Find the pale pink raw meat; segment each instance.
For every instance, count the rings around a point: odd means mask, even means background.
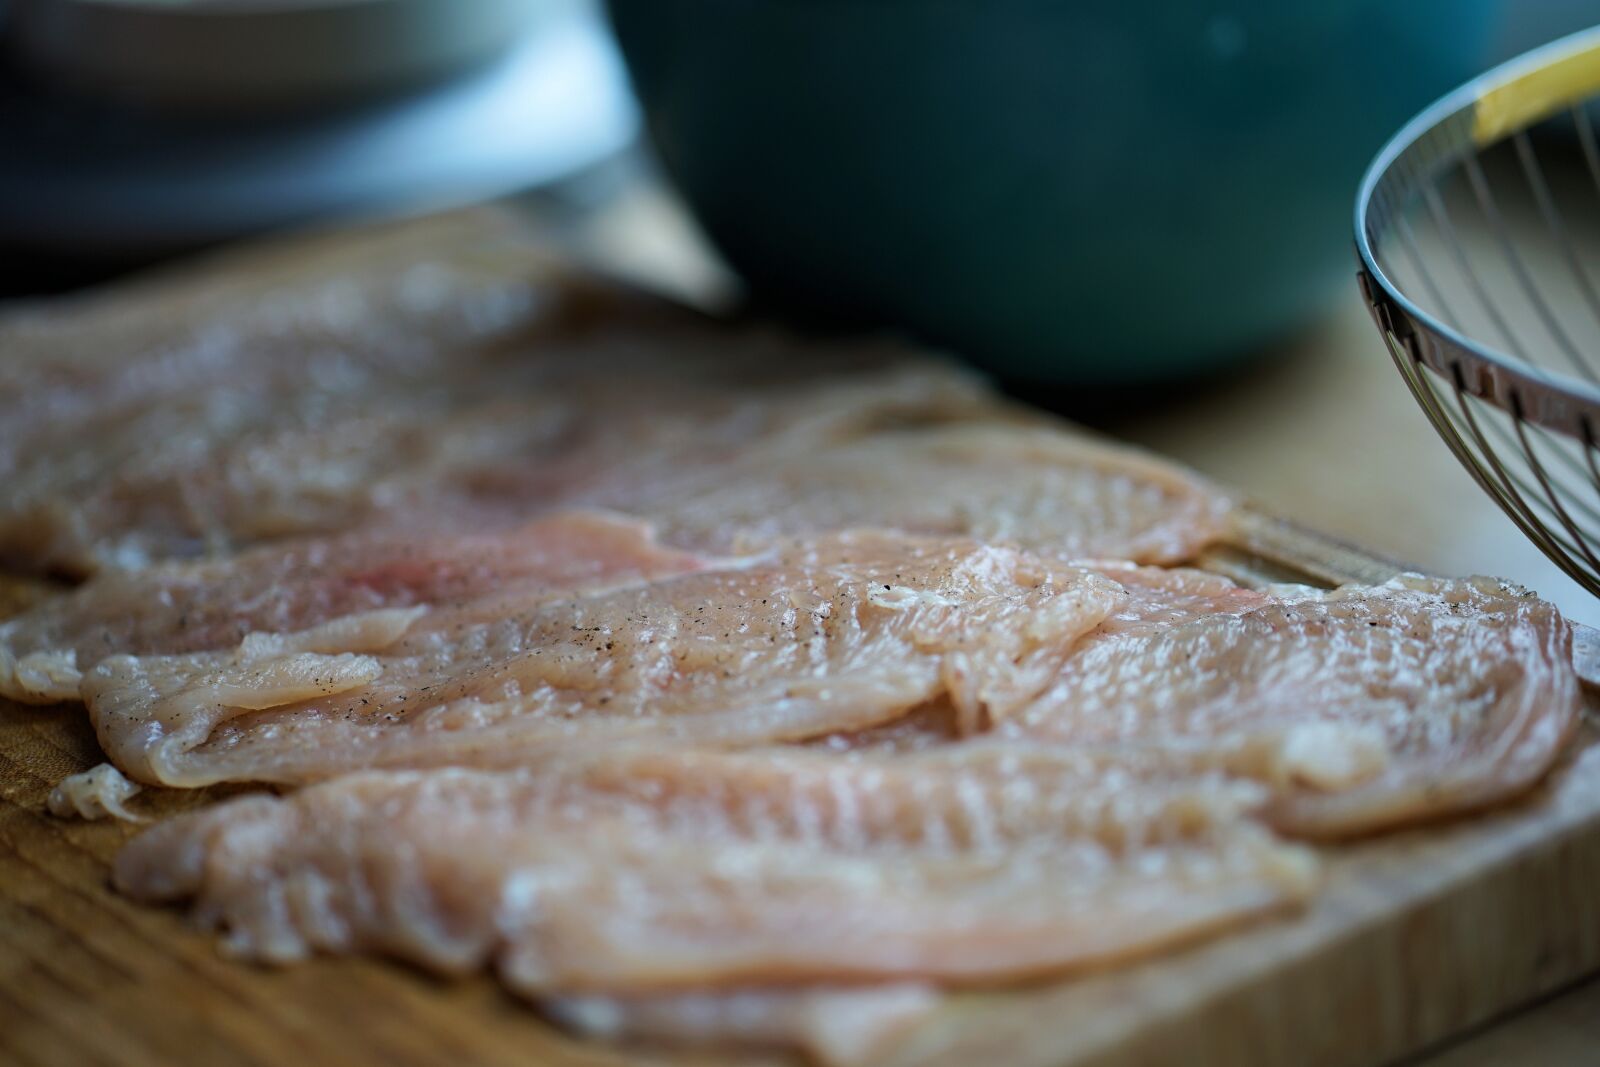
[[[967,421],[884,430],[817,450],[792,451],[741,467],[707,470],[699,482],[670,483],[669,490],[627,500],[598,496],[594,502],[654,518],[668,541],[696,547],[728,548],[758,544],[797,533],[866,526],[1013,544],[1066,559],[1093,557],[1166,564],[1189,559],[1224,532],[1228,507],[1225,497],[1195,476],[1145,454],[1037,422]]]
[[[1270,595],[1242,587],[1223,577],[1194,569],[1149,567],[1114,561],[1094,561],[1083,564],[1102,576],[1118,584],[1124,594],[1117,608],[1083,638],[1072,654],[1114,635],[1158,632],[1176,624],[1208,617],[1239,613],[1273,603]],[[939,701],[922,707],[897,720],[867,730],[834,734],[816,740],[816,744],[838,751],[871,750],[900,752],[922,750],[954,741],[972,732],[948,701]],[[1068,674],[1073,669],[1068,658]]]
[[[111,571],[0,624],[0,696],[29,703],[78,699],[81,673],[109,654],[149,655],[232,649],[251,633],[303,631],[346,615],[422,605],[451,611],[459,622],[469,609],[486,621],[547,596],[626,585],[702,568],[706,559],[658,545],[646,524],[619,516],[572,511],[493,533],[421,537],[388,530],[260,547],[228,560],[160,565],[129,572]]]
[[[534,772],[442,771],[357,773],[280,798],[253,796],[180,817],[143,835],[117,860],[116,884],[141,900],[193,900],[196,918],[225,932],[227,947],[248,958],[285,962],[316,952],[387,952],[453,973],[493,963],[508,985],[526,995],[702,990],[730,985],[911,979],[981,985],[1123,960],[1304,899],[1315,882],[1310,853],[1276,841],[1247,817],[1264,795],[1259,786],[1212,777],[1139,776],[1095,757],[980,742],[917,756],[844,756],[798,749],[723,754],[691,751],[589,753]]]
[[[132,291],[42,303],[0,317],[0,559],[13,569],[79,574],[173,558],[223,554],[264,540],[394,523],[452,532],[480,528],[487,515],[511,524],[562,503],[602,472],[631,483],[767,446],[812,447],[886,421],[944,418],[993,410],[994,399],[975,377],[941,360],[883,342],[811,344],[765,329],[720,324],[565,267],[503,213],[483,212],[273,258],[269,253],[180,282],[147,281]]]
[[[1133,451],[1080,437],[1011,409],[974,376],[939,358],[883,340],[809,342],[768,329],[712,321],[564,267],[504,214],[489,212],[257,256],[192,277],[7,312],[0,329],[0,560],[13,569],[78,575],[178,558],[218,556],[274,539],[395,525],[447,533],[521,522],[548,508],[593,505],[663,520],[671,537],[694,547],[765,543],[775,537],[863,525],[1007,541],[1054,553],[1168,562],[1188,558],[1222,532],[1226,506],[1218,492],[1184,471]]]
[[[1333,836],[1364,832],[1481,806],[1524,790],[1549,770],[1576,722],[1579,696],[1571,661],[1571,629],[1550,604],[1490,579],[1448,580],[1405,576],[1376,587],[1348,587],[1330,592],[1282,589],[1252,605],[1247,598],[1225,610],[1136,625],[1109,627],[1086,639],[1049,690],[1002,726],[1008,736],[1079,747],[1106,748],[1180,768],[1211,768],[1258,779],[1274,791],[1266,817],[1286,833]]]
[[[165,276],[155,272],[110,288],[12,306],[0,320],[0,427],[0,469],[7,470],[36,433],[56,431],[47,441],[69,440],[71,427],[97,423],[155,404],[214,390],[256,394],[287,385],[313,391],[356,391],[386,377],[399,382],[433,374],[458,351],[521,332],[551,317],[551,297],[571,274],[507,212],[480,211],[324,239],[291,238],[279,251],[260,246]]]
[[[492,613],[477,605],[385,609],[336,618],[295,634],[251,633],[234,650],[170,656],[110,656],[86,673],[81,688],[102,744],[115,764],[140,781],[190,786],[225,780],[307,781],[366,766],[520,765],[576,746],[635,742],[745,745],[868,728],[935,699],[949,698],[969,728],[1011,714],[1052,682],[1074,640],[1118,608],[1123,588],[1093,572],[1014,550],[961,541],[858,532],[800,541],[760,558],[619,589],[565,596],[499,597]]]
[[[220,384],[144,403],[129,411],[51,425],[52,438],[32,441],[0,487],[0,556],[20,567],[83,573],[168,559],[221,554],[277,538],[378,526],[451,532],[515,523],[546,510],[605,495],[624,511],[640,485],[664,486],[685,474],[772,452],[804,452],[902,418],[936,420],[981,410],[989,401],[975,379],[944,364],[878,345],[822,352],[775,337],[701,328],[680,338],[657,330],[655,349],[644,348],[623,321],[612,329],[548,330],[474,354],[470,349],[424,374],[372,373],[320,383],[314,375],[255,388],[246,383]]]

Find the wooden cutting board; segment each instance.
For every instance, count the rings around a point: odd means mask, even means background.
[[[1326,850],[1327,886],[1308,909],[1133,967],[1005,992],[956,996],[900,1049],[896,1064],[1117,1067],[1174,1063],[1194,1067],[1377,1067],[1600,969],[1600,733],[1590,720],[1563,766],[1531,798],[1490,815]],[[106,880],[112,856],[136,829],[121,824],[62,821],[43,813],[44,799],[55,782],[102,759],[80,709],[0,706],[0,1063],[152,1065],[310,1064],[777,1064],[786,1057],[615,1048],[567,1039],[482,975],[448,982],[381,960],[321,960],[277,972],[222,959],[211,937],[188,930],[177,912],[136,906],[112,893]],[[1288,580],[1324,585],[1384,579],[1395,566],[1247,509],[1231,539],[1200,564],[1250,584]],[[156,814],[179,812],[235,790],[148,793],[135,803]],[[1600,644],[1585,630],[1578,657],[1583,674],[1600,678]],[[25,583],[0,589],[0,614],[34,594]],[[264,264],[292,271],[294,254],[280,251]]]

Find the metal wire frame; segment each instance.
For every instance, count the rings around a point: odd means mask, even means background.
[[[1524,464],[1534,475],[1534,481],[1501,458],[1502,446],[1489,442],[1482,415],[1473,414],[1473,406],[1483,402],[1466,391],[1463,378],[1458,372],[1446,380],[1417,358],[1391,333],[1387,338],[1395,365],[1435,430],[1484,491],[1505,511],[1520,530],[1564,571],[1590,593],[1600,597],[1600,565],[1590,538],[1580,531],[1561,503],[1561,497],[1535,456]],[[1590,443],[1587,450],[1592,454],[1596,446]]]
[[[1544,108],[1554,67],[1565,79],[1600,90],[1600,34],[1600,29],[1569,39],[1501,68],[1439,102],[1407,126],[1377,158],[1363,184],[1356,217],[1361,286],[1396,367],[1431,424],[1465,468],[1531,541],[1588,591],[1600,597],[1600,288],[1580,240],[1571,225],[1573,218],[1600,219],[1600,140],[1586,110],[1575,103],[1565,111],[1575,130],[1594,196],[1564,203],[1551,186],[1533,140],[1522,127],[1506,128],[1485,139],[1480,102],[1507,86],[1537,85],[1541,107],[1523,110],[1525,122],[1560,112],[1561,104]],[[1565,274],[1559,280],[1577,294],[1587,313],[1563,315],[1506,218],[1506,194],[1535,209]],[[1521,177],[1516,189],[1497,188],[1481,156],[1495,146],[1512,151]],[[1475,220],[1463,219],[1444,192],[1451,182],[1471,194],[1463,198]],[[1425,223],[1443,248],[1443,256],[1428,255],[1415,224]],[[1462,238],[1469,227],[1492,250],[1493,263]],[[1448,268],[1461,284],[1452,298],[1439,273]],[[1511,280],[1496,286],[1489,268]],[[1415,282],[1414,290],[1397,282],[1403,275]]]

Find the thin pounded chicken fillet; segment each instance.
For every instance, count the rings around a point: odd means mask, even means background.
[[[1263,797],[1259,786],[1215,777],[1139,776],[1077,753],[978,743],[918,756],[848,757],[797,749],[744,753],[612,751],[534,771],[367,772],[280,797],[254,796],[176,818],[139,837],[116,861],[115,883],[143,901],[193,899],[196,918],[225,932],[227,948],[246,957],[283,963],[318,951],[391,953],[451,973],[493,964],[509,987],[525,995],[700,990],[728,985],[912,979],[964,985],[983,984],[1123,960],[1305,898],[1315,884],[1315,864],[1308,851],[1278,841],[1246,816]]]
[[[159,565],[135,571],[111,571],[0,624],[0,697],[38,703],[78,699],[82,672],[110,654],[150,655],[233,649],[251,633],[297,633],[347,615],[422,605],[449,611],[455,625],[474,617],[486,622],[528,606],[544,596],[628,585],[703,568],[706,559],[658,545],[649,527],[635,519],[598,513],[561,513],[496,533],[419,537],[400,531],[381,531],[265,546],[225,561]]]
[[[276,270],[259,248],[238,257],[235,269],[210,263],[207,270],[170,278],[150,276],[114,288],[16,306],[0,318],[0,426],[0,456],[13,463],[34,432],[102,421],[145,406],[216,390],[256,392],[295,382],[307,390],[359,389],[385,377],[412,378],[435,371],[461,350],[519,332],[550,317],[553,296],[570,273],[505,213],[494,219],[459,216],[388,233],[374,230],[308,257],[304,241]]]
[[[1326,593],[1291,586],[1256,592],[1203,572],[1103,563],[1092,565],[1125,589],[1123,604],[1080,641],[1055,682],[1034,702],[996,727],[1005,738],[1111,753],[1129,765],[1179,774],[1210,770],[1258,780],[1273,793],[1263,815],[1280,831],[1311,837],[1353,835],[1478,807],[1524,790],[1551,768],[1576,720],[1578,697],[1567,625],[1551,605],[1491,580],[1450,581],[1409,576],[1375,587],[1351,587]],[[814,744],[839,751],[917,752],[951,744],[965,732],[950,706],[936,702],[876,728],[826,736]]]
[[[241,521],[255,538],[323,528],[341,493],[356,507],[386,487],[365,485],[396,464],[439,457],[417,425],[434,422],[453,370],[470,381],[475,359],[562,322],[564,271],[535,245],[471,228],[431,227],[439,241],[393,247],[380,236],[358,255],[334,254],[294,272],[244,269],[235,278],[179,286],[145,283],[148,300],[109,294],[43,303],[0,317],[0,522],[0,557],[9,569],[81,573],[231,547],[228,522],[253,505],[260,513]],[[391,454],[360,457],[361,441],[388,447]],[[414,435],[406,439],[394,424],[408,422]]]
[[[1228,506],[1222,495],[1191,474],[1141,453],[1036,424],[971,421],[880,432],[815,451],[783,453],[739,469],[707,471],[699,483],[674,483],[625,501],[598,495],[594,502],[650,516],[659,523],[664,538],[674,543],[721,549],[750,545],[797,533],[867,526],[1015,544],[1064,558],[1101,557],[1171,564],[1191,557],[1220,535]]]
[[[983,410],[991,401],[974,378],[937,360],[916,359],[883,345],[846,349],[853,360],[768,336],[701,329],[677,342],[670,332],[650,352],[622,321],[613,328],[537,332],[527,340],[497,342],[481,354],[468,349],[424,374],[309,375],[261,388],[229,383],[152,401],[124,413],[55,424],[19,456],[0,487],[0,555],[15,566],[80,572],[233,551],[262,541],[383,524],[457,531],[522,520],[604,486],[625,502],[633,485],[661,483],[686,470],[713,468],[734,456],[813,449],[888,421],[944,418]],[[674,351],[679,343],[696,345],[692,354]]]
[[[694,445],[681,463],[790,434],[798,441],[854,422],[978,412],[993,403],[975,376],[884,343],[814,346],[767,331],[718,327],[661,302],[586,279],[559,263],[508,217],[482,215],[391,234],[375,232],[313,256],[294,254],[273,270],[259,253],[241,268],[182,283],[143,282],[138,300],[113,294],[43,303],[0,316],[0,558],[14,570],[84,572],[227,551],[288,535],[336,532],[377,522],[431,523],[445,530],[477,529],[479,503],[519,522],[623,455],[637,468],[673,466],[672,445]]]
[[[1194,569],[1139,566],[1120,560],[1083,561],[1082,565],[1118,584],[1123,594],[1118,607],[1082,639],[1067,661],[1067,672],[1081,649],[1090,649],[1113,634],[1152,631],[1204,618],[1238,614],[1274,603],[1270,595],[1245,588],[1223,577]],[[925,750],[958,740],[972,732],[949,701],[941,700],[922,706],[894,721],[864,730],[831,734],[814,740],[813,745],[838,751],[908,752]]]
[[[330,250],[299,270],[256,269],[182,286],[146,284],[143,299],[81,299],[0,315],[0,562],[11,569],[79,575],[178,558],[221,555],[269,540],[398,524],[446,533],[519,522],[550,508],[587,504],[669,519],[683,539],[721,546],[858,525],[1001,539],[1058,552],[1165,562],[1186,558],[1218,532],[1219,495],[1190,476],[1150,458],[1039,427],[1021,430],[981,381],[941,360],[884,342],[814,342],[712,322],[577,276],[502,219],[499,226],[436,227],[437,240],[395,241],[374,234],[352,251]],[[990,421],[982,428],[919,439],[914,429],[957,419]]]
[[[1580,695],[1571,665],[1571,630],[1552,605],[1489,579],[1447,580],[1406,576],[1375,587],[1348,587],[1331,592],[1279,589],[1252,605],[1248,595],[1225,611],[1180,612],[1165,620],[1113,620],[1083,642],[1045,694],[1002,724],[1005,735],[1082,747],[1105,747],[1178,768],[1216,769],[1260,780],[1274,793],[1265,815],[1279,830],[1312,837],[1354,834],[1480,806],[1526,789],[1550,768],[1575,723]]]
[[[563,1025],[585,1036],[606,1039],[640,1039],[700,1045],[721,1044],[798,1047],[822,1067],[860,1067],[880,1061],[939,1006],[939,993],[925,984],[886,983],[868,986],[669,993],[628,996],[585,995],[541,998],[541,1010]]]
[[[548,752],[594,744],[636,741],[746,745],[869,728],[940,697],[950,700],[968,731],[1016,712],[1056,678],[1075,640],[1117,609],[1126,593],[1100,574],[1015,550],[962,541],[857,532],[795,543],[770,556],[618,589],[552,598],[540,592],[527,607],[505,597],[487,620],[480,605],[388,608],[340,617],[294,634],[253,633],[231,651],[103,659],[80,684],[102,744],[115,764],[141,782],[191,786],[226,780],[301,782],[364,767],[523,765]]]

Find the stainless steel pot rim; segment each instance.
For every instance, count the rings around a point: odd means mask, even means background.
[[[1600,388],[1578,378],[1545,370],[1522,358],[1461,333],[1407,297],[1383,269],[1374,250],[1371,213],[1380,189],[1404,155],[1434,132],[1472,112],[1486,96],[1517,83],[1567,57],[1600,50],[1600,26],[1575,33],[1503,63],[1438,100],[1405,125],[1379,152],[1360,183],[1354,215],[1355,242],[1363,271],[1381,291],[1381,299],[1397,307],[1408,318],[1463,355],[1485,362],[1509,378],[1519,379],[1540,390],[1564,391],[1600,409]],[[1463,155],[1484,146],[1469,142],[1461,146]]]

